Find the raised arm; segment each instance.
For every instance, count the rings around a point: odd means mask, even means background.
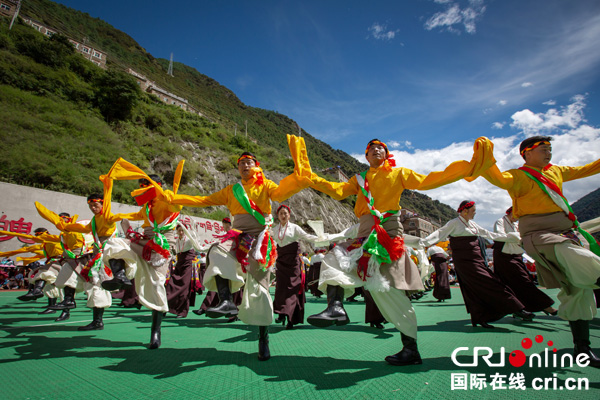
[[[470,181],[474,180],[496,163],[493,153],[493,143],[488,139],[484,137],[480,137],[475,142],[473,147],[474,151],[471,161],[459,161],[451,163],[447,168],[442,171],[435,171],[425,175],[417,173],[408,169],[403,169],[403,181],[406,189],[417,190],[429,190],[463,179]]]
[[[600,158],[598,160],[580,167],[560,167],[563,179],[563,181],[568,181],[583,178],[594,175],[600,173]]]

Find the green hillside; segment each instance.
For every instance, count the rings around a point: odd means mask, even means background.
[[[298,132],[297,124],[285,115],[244,105],[233,92],[212,79],[181,63],[174,63],[175,77],[166,75],[168,60],[154,58],[129,36],[106,23],[89,15],[46,0],[27,0],[21,10],[21,15],[29,17],[74,38],[86,38],[87,43],[108,53],[108,70],[102,70],[76,53],[66,38],[58,34],[49,39],[20,21],[8,32],[8,20],[0,17],[0,113],[4,128],[0,134],[4,145],[0,150],[4,162],[0,167],[0,180],[77,194],[86,195],[98,187],[98,175],[106,172],[117,157],[122,156],[146,170],[162,174],[169,181],[179,159],[186,159],[182,191],[198,193],[192,189],[211,179],[202,165],[207,154],[218,160],[215,166],[219,171],[235,173],[235,160],[241,151],[254,151],[261,160],[264,169],[289,173],[294,167],[288,153],[285,134]],[[303,131],[313,167],[317,170],[339,165],[349,176],[368,167],[342,151],[334,149]],[[123,72],[128,66],[141,73],[165,89],[187,99],[191,105],[202,112],[202,117],[162,103],[154,96],[141,92],[133,78]],[[446,221],[456,215],[451,208],[419,193],[406,192],[400,205],[436,220]],[[116,201],[131,202],[129,192],[134,183],[116,186],[114,196]],[[243,127],[248,120],[248,138],[234,135],[234,126]]]

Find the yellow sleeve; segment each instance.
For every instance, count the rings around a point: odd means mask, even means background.
[[[37,250],[39,251],[43,245],[39,244],[37,245],[22,247],[22,248],[10,251],[0,252],[0,257],[8,257],[19,254],[33,252]]]
[[[484,137],[480,137],[475,142],[473,148],[474,152],[471,161],[459,161],[451,163],[445,170],[432,172],[426,175],[419,174],[410,170],[404,169],[403,174],[403,181],[405,189],[418,190],[427,190],[436,188],[456,181],[462,179],[469,181],[473,181],[496,163],[493,153],[493,143],[488,139]]]
[[[127,219],[125,220],[135,221],[144,220],[145,215],[144,208],[143,208],[139,210],[140,211],[129,213],[124,213],[114,214],[112,218],[111,217],[111,222],[114,222]]]
[[[64,225],[64,221],[58,215],[58,214],[48,209],[40,203],[36,201],[37,202],[34,202],[36,208],[40,216],[50,222],[54,225],[59,229],[62,229],[58,226],[60,225]]]
[[[202,207],[222,205],[228,205],[229,194],[231,191],[229,186],[208,196],[194,196],[190,195],[165,193],[165,201],[173,205],[178,205],[192,207]]]
[[[0,230],[0,236],[6,236],[19,237],[32,240],[39,243],[43,243],[45,241],[40,237],[45,235],[38,236],[25,234],[24,234],[7,231],[4,231]]]
[[[562,174],[563,181],[569,181],[583,178],[591,176],[600,173],[600,159],[591,163],[578,167],[567,167],[559,166]]]
[[[496,164],[491,167],[482,174],[485,179],[493,185],[498,187],[502,189],[508,190],[512,189],[515,183],[514,177],[510,171],[501,172]]]
[[[84,233],[91,233],[92,231],[91,226],[91,222],[86,225],[84,225],[77,223],[68,223],[68,224],[61,220],[57,226],[58,229],[64,232]]]
[[[322,192],[337,200],[341,200],[349,196],[354,194],[358,194],[359,190],[358,184],[356,180],[356,176],[354,176],[347,182],[331,182],[327,180],[316,175],[314,175],[312,179],[310,186],[314,189]]]

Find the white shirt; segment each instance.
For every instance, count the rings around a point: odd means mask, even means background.
[[[444,226],[420,241],[424,247],[428,247],[445,240],[449,237],[459,237],[480,236],[495,241],[517,243],[520,239],[517,233],[507,234],[500,234],[491,232],[481,227],[472,220],[467,221],[461,216],[449,221],[445,226]]]
[[[317,253],[311,257],[311,264],[316,264],[314,263],[320,262],[324,259],[325,255],[325,253]]]
[[[501,218],[496,221],[494,225],[494,232],[501,234],[505,234],[511,232],[519,233],[518,226],[518,221],[512,222],[507,214]],[[524,253],[524,249],[517,244],[513,243],[505,243],[502,248],[502,252],[508,254],[520,254]]]
[[[177,237],[176,242],[176,253],[182,253],[190,250],[193,248],[193,244],[191,240],[188,239],[186,235],[184,235],[183,238]]]
[[[295,224],[288,221],[288,223],[282,226],[281,224],[276,225],[272,230],[272,235],[275,242],[281,247],[283,247],[292,243],[300,240],[304,240],[310,242],[314,242],[320,240],[317,236],[306,233],[301,227]]]
[[[445,250],[438,246],[432,246],[428,248],[427,252],[427,256],[430,257],[435,254],[442,254],[446,257],[449,258],[449,256],[446,252]]]

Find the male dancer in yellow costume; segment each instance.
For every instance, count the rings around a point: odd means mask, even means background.
[[[364,151],[370,166],[369,170],[354,176],[347,182],[340,183],[330,182],[313,174],[311,187],[339,200],[352,195],[358,195],[354,211],[359,220],[357,239],[350,240],[337,246],[325,256],[321,266],[319,289],[327,293],[328,305],[324,311],[306,318],[310,324],[321,327],[347,324],[349,320],[342,304],[345,289],[350,296],[355,287],[366,286],[385,319],[393,324],[401,333],[403,348],[399,353],[385,358],[387,362],[394,365],[410,365],[423,363],[416,343],[417,331],[416,316],[407,292],[423,290],[420,272],[406,252],[399,212],[399,200],[404,189],[425,190],[436,188],[461,179],[473,180],[494,163],[491,144],[480,138],[474,144],[474,154],[471,161],[458,161],[451,164],[443,171],[423,175],[406,168],[393,168],[395,164],[385,144],[377,139],[371,140]]]
[[[294,173],[282,179],[278,185],[264,177],[259,161],[252,153],[245,152],[238,158],[238,170],[242,180],[208,196],[175,195],[169,201],[174,204],[196,207],[223,205],[227,206],[233,218],[233,228],[229,231],[221,245],[212,247],[207,256],[208,262],[203,284],[209,290],[218,291],[220,303],[215,307],[207,309],[206,315],[210,317],[232,316],[238,311],[230,296],[244,285],[243,299],[239,307],[239,318],[247,324],[259,326],[258,360],[264,361],[270,358],[268,327],[273,321],[273,305],[269,291],[271,270],[276,258],[276,247],[269,235],[269,228],[272,224],[271,209],[271,200],[282,202],[306,187],[308,183],[302,176],[311,172],[304,167],[308,162],[303,138],[288,135],[288,144],[296,166]]]
[[[597,313],[596,303],[593,291],[600,286],[600,246],[592,236],[579,227],[579,223],[562,192],[563,182],[579,179],[600,173],[600,159],[581,167],[554,166],[550,163],[552,156],[551,136],[534,136],[523,141],[520,146],[520,153],[525,162],[523,167],[502,172],[495,165],[482,175],[495,186],[507,190],[513,201],[513,215],[518,218],[523,246],[528,255],[536,260],[539,284],[547,288],[560,288],[558,316],[568,321],[573,337],[575,355],[584,354],[589,357],[591,366],[600,368],[600,359],[591,350],[589,336],[589,324]]]

